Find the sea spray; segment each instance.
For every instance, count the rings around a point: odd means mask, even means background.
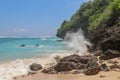
[[[78,53],[79,52],[81,54],[83,54],[87,52],[88,51],[88,47],[86,46],[91,46],[91,43],[85,38],[82,30],[80,29],[76,32],[67,32],[66,36],[65,36],[64,40],[70,48],[74,50]]]

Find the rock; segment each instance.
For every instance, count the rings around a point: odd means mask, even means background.
[[[99,63],[102,63],[106,60],[99,60]]]
[[[78,70],[85,69],[87,68],[87,64],[81,64],[77,66],[77,68]]]
[[[39,45],[40,44],[36,44],[37,48]]]
[[[118,61],[114,60],[109,60],[106,62],[113,64],[115,64],[120,63]]]
[[[60,62],[68,62],[81,63],[86,64],[90,61],[89,60],[97,61],[98,60],[97,57],[89,56],[80,56],[75,54],[73,55],[72,55],[65,57],[60,60]]]
[[[102,71],[109,71],[109,70],[106,64],[101,64],[100,67]]]
[[[102,50],[97,50],[99,51],[96,51],[94,55],[97,56],[99,56],[103,54]]]
[[[29,67],[31,71],[38,71],[42,69],[42,66],[43,65],[34,63],[29,66]]]
[[[99,73],[100,71],[100,67],[98,63],[94,61],[92,61],[88,63],[88,65],[87,70],[83,73],[86,75],[94,75]]]
[[[92,51],[102,50],[103,54],[101,57],[101,59],[106,59],[104,60],[113,58],[118,57],[120,57],[120,26],[119,24],[115,24],[116,20],[118,22],[119,20],[119,16],[115,18],[117,19],[115,20],[112,19],[112,18],[107,21],[107,22],[102,24],[101,26],[96,29],[95,29],[90,32],[91,36],[91,41],[93,44],[93,48],[94,50]]]
[[[93,69],[96,71],[90,75],[92,75],[96,74],[98,70],[96,69],[100,67],[99,66],[97,63],[97,57],[89,56],[85,56],[73,55],[69,55],[71,56],[67,56],[61,59],[58,59],[57,64],[53,67],[48,68],[43,70],[42,72],[47,73],[53,74],[60,73],[66,73],[76,70],[76,71],[72,73],[76,74],[80,72],[81,73],[82,71],[82,73],[86,70],[91,69],[89,70]],[[92,63],[93,62],[95,63]]]
[[[56,74],[59,73],[55,70],[54,66],[52,67],[50,67],[41,71],[44,73],[52,74]]]
[[[110,66],[110,68],[111,70],[118,69],[120,70],[120,65],[114,64]]]
[[[108,49],[108,50],[104,52],[104,54],[100,56],[101,61],[103,59],[104,60],[111,59],[117,57],[119,57],[120,56],[120,52],[116,50],[112,50]]]
[[[23,45],[20,45],[20,47],[25,47],[25,44],[21,44]]]
[[[68,71],[72,70],[76,68],[76,64],[73,62],[60,62],[55,66],[55,70],[59,72],[64,71]]]

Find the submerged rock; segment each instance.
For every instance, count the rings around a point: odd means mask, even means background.
[[[36,44],[37,48],[39,45],[40,44]]]
[[[34,63],[29,66],[29,67],[31,71],[38,71],[42,69],[42,66],[43,65]]]
[[[20,47],[25,47],[25,44],[21,44],[23,45],[20,45]]]

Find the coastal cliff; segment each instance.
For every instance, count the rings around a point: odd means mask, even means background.
[[[89,35],[89,33],[90,31],[100,27],[104,24],[103,23],[107,22],[111,17],[115,19],[113,20],[117,20],[115,18],[111,16],[112,14],[113,16],[115,9],[117,13],[118,12],[120,7],[119,8],[120,2],[119,0],[93,0],[95,1],[91,0],[81,5],[77,12],[71,17],[69,21],[65,20],[63,22],[61,25],[62,26],[58,29],[56,37],[57,36],[61,38],[64,38],[66,34],[66,33],[70,31],[75,32],[80,28],[82,29],[86,37],[90,36]],[[110,23],[106,23],[108,24],[115,25],[111,23]],[[116,5],[115,7],[115,3],[116,1]],[[117,17],[120,15],[115,16]],[[117,7],[118,4],[118,9]]]
[[[85,36],[85,37],[89,39],[93,45],[91,51],[94,52],[96,52],[97,51],[102,53],[105,54],[100,57],[103,59],[107,59],[112,58],[118,56],[120,56],[120,0],[94,0],[90,1],[89,1],[83,4],[77,12],[71,17],[70,21],[68,21],[64,20],[64,21],[61,25],[57,32],[57,36],[64,39],[66,33],[70,31],[75,32],[80,28],[82,29]]]

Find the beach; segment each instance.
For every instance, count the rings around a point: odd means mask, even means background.
[[[40,73],[36,74],[23,77],[18,77],[15,79],[13,80],[120,80],[120,72],[112,71],[110,72],[100,72],[99,74],[92,76],[87,76],[83,74],[75,74],[77,75],[73,74],[48,74]]]
[[[120,80],[120,69],[115,69],[117,70],[107,71],[100,71],[98,74],[90,76],[86,75],[79,73],[81,74],[52,74],[38,73],[26,76],[21,76],[23,77],[19,76],[14,79],[15,80]],[[120,66],[120,59],[118,58],[114,58],[116,59],[111,59],[111,61],[117,61]],[[109,66],[112,64],[108,63],[110,61],[106,61],[103,63],[105,63]]]
[[[60,55],[61,57],[69,55],[74,52],[71,51],[63,51],[61,54],[59,53],[57,53],[49,55],[45,56],[47,55],[35,58],[23,59],[19,59],[11,61],[1,62],[0,65],[0,80],[13,80],[14,77],[20,76],[25,75],[23,76],[27,75],[30,70],[29,71],[29,66],[34,63],[40,64],[45,68],[50,67],[52,65],[56,64],[55,59],[54,61],[54,56],[59,55],[57,54],[60,54]]]
[[[101,70],[98,74],[90,76],[80,73],[79,74],[67,73],[68,74],[64,73],[54,74],[49,74],[41,72],[41,71],[34,74],[30,74],[28,75],[29,70],[30,72],[29,66],[34,63],[40,64],[44,67],[42,68],[47,68],[51,66],[56,64],[56,62],[54,58],[57,55],[58,55],[62,58],[63,57],[72,54],[70,53],[74,53],[72,51],[68,52],[69,51],[65,52],[64,53],[64,54],[53,54],[55,55],[45,56],[40,58],[26,59],[17,60],[3,63],[0,64],[0,80],[120,80],[120,70],[116,69],[118,70],[106,71],[108,72],[102,71]],[[120,66],[120,58],[115,58],[110,60],[115,61],[117,61]],[[105,63],[109,66],[111,65],[107,59],[106,61],[103,62]],[[64,55],[66,53],[69,53],[65,55]]]

